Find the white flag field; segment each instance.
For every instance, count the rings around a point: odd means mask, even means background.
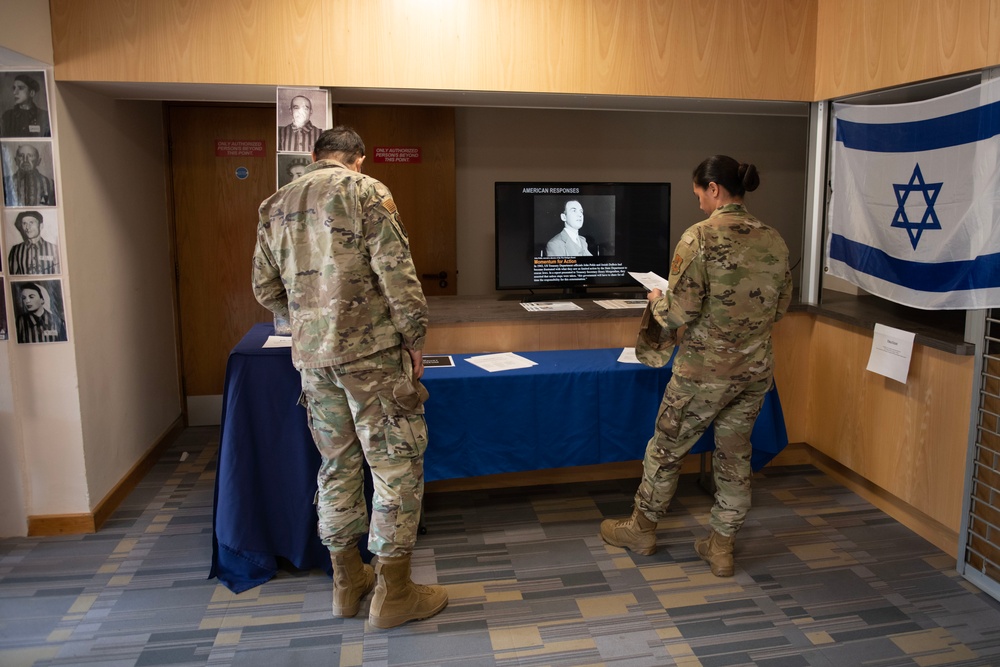
[[[827,273],[845,279],[871,293],[901,304],[924,309],[980,309],[1000,306],[1000,78],[957,93],[916,103],[877,106],[834,104],[836,136],[833,154],[832,194],[826,253]]]

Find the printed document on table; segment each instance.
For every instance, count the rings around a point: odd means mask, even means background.
[[[270,335],[261,348],[270,348],[291,347],[291,336],[282,336]]]
[[[466,358],[467,361],[489,372],[526,368],[536,365],[538,363],[510,352],[482,355]]]
[[[522,302],[522,306],[527,310],[532,312],[547,311],[561,311],[582,310],[582,307],[571,301],[552,301],[548,302]]]
[[[872,348],[867,369],[868,370],[906,384],[915,334],[876,323],[874,330]]]
[[[669,290],[669,284],[667,280],[653,272],[644,273],[632,272],[628,274],[649,290],[658,289],[665,293]]]
[[[606,309],[619,309],[644,308],[648,302],[646,299],[620,299],[618,300],[595,300],[594,303],[601,306]]]
[[[629,363],[638,364],[642,363],[638,359],[634,347],[624,347],[621,353],[617,360],[620,363]]]

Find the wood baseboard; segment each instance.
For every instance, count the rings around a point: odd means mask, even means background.
[[[840,484],[849,489],[953,558],[957,555],[959,537],[957,533],[805,443],[791,443],[767,465],[772,466],[813,465]],[[460,479],[443,480],[426,483],[426,492],[431,493],[490,489],[547,484],[576,483],[612,479],[641,478],[642,462],[638,460],[625,462],[492,475]],[[701,456],[686,456],[681,474],[696,473],[701,471]]]
[[[629,461],[572,467],[490,475],[475,477],[434,481],[426,483],[425,490],[430,493],[490,489],[549,484],[558,484],[617,479],[642,478],[642,460]],[[795,465],[810,464],[812,448],[802,443],[791,443],[768,465]],[[701,455],[686,456],[680,474],[697,473],[701,471]]]
[[[184,427],[183,416],[179,416],[154,443],[140,459],[89,513],[58,515],[28,516],[28,537],[73,534],[95,533],[148,472],[173,440],[178,436]]]
[[[950,557],[957,559],[959,537],[958,533],[917,509],[821,452],[810,447],[811,464],[842,485],[858,495],[941,550]]]

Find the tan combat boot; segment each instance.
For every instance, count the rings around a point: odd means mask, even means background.
[[[640,555],[653,555],[656,551],[656,523],[650,520],[636,507],[629,518],[616,520],[608,519],[603,521],[600,528],[601,537],[607,543],[614,546],[627,548]]]
[[[734,560],[733,556],[735,535],[725,536],[711,529],[708,535],[695,541],[695,549],[699,556],[709,564],[713,575],[720,577],[731,577],[734,573]]]
[[[412,620],[421,620],[433,616],[445,608],[448,602],[448,597],[444,587],[436,585],[426,586],[413,583],[410,577],[410,561],[412,556],[408,555],[389,557],[379,557],[375,570],[377,577],[374,596],[370,606],[369,623],[378,628],[391,628]]]
[[[331,552],[331,561],[333,568],[333,598],[332,611],[334,616],[345,618],[354,617],[359,611],[361,599],[371,591],[375,584],[375,575],[373,569],[370,565],[363,563],[359,550],[355,548],[346,551],[338,552]]]

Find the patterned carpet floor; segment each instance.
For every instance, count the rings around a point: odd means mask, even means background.
[[[438,617],[383,632],[366,626],[367,600],[356,619],[330,617],[331,580],[323,573],[282,571],[274,580],[237,596],[210,579],[213,485],[218,438],[216,428],[191,428],[184,432],[97,535],[0,540],[0,663],[3,667],[85,665],[121,667],[209,665],[432,666],[678,666],[689,667],[1000,666],[1000,604],[958,576],[951,558],[811,466],[771,467],[754,477],[754,509],[738,538],[736,576],[716,579],[693,551],[693,540],[705,530],[711,500],[690,477],[684,477],[669,518],[659,525],[657,554],[645,558],[604,544],[597,534],[600,520],[629,513],[637,479],[427,495],[424,534],[414,555],[414,580],[446,585],[451,603]]]

